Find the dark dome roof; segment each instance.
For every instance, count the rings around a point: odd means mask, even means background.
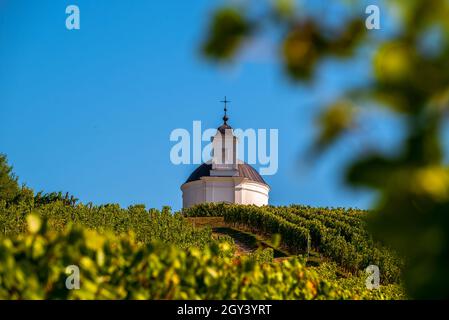
[[[225,123],[226,124],[223,124],[219,127],[217,129],[221,134],[225,134],[226,132],[226,130],[232,130],[232,127]]]
[[[239,177],[243,177],[253,181],[261,183],[267,185],[267,184],[257,171],[249,165],[245,163],[240,163],[242,164],[238,164]],[[212,164],[204,163],[197,168],[193,172],[189,177],[185,183],[191,182],[193,181],[200,180],[201,177],[210,176],[210,172],[212,168]]]

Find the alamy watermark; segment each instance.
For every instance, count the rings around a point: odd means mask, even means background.
[[[368,275],[365,281],[366,288],[370,290],[377,289],[379,289],[380,285],[380,271],[378,266],[376,265],[369,265],[365,270],[365,271]]]
[[[68,275],[65,282],[66,288],[69,290],[79,290],[80,288],[80,270],[78,266],[76,265],[70,265],[66,267],[65,273]]]
[[[66,18],[65,24],[67,29],[70,30],[79,30],[80,28],[80,10],[78,6],[76,5],[70,5],[66,7],[66,11],[65,11],[68,16]]]
[[[370,5],[366,7],[365,13],[370,15],[366,18],[365,23],[365,25],[368,30],[374,30],[372,29],[378,30],[381,28],[380,25],[380,8],[376,5]]]
[[[175,142],[170,151],[170,160],[174,165],[189,164],[200,164],[210,160],[215,161],[220,164],[230,164],[237,159],[244,161],[252,165],[256,164],[260,166],[259,173],[262,175],[275,175],[278,169],[278,141],[279,133],[278,129],[257,129],[250,128],[245,130],[241,129],[227,129],[223,130],[223,138],[212,138],[217,136],[217,128],[211,128],[202,130],[201,121],[193,121],[191,132],[184,128],[178,128],[173,130],[170,134],[170,141]],[[234,148],[234,142],[232,138],[224,138],[235,136],[236,140]]]
[[[66,18],[65,25],[68,30],[80,30],[80,11],[79,6],[75,5],[67,5],[65,12],[68,16]],[[365,14],[369,14],[365,21],[365,25],[368,30],[374,30],[372,29],[380,30],[380,8],[376,5],[368,5],[365,10]]]

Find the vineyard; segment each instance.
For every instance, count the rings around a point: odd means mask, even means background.
[[[349,281],[336,279],[332,265],[314,269],[306,268],[301,260],[293,259],[279,263],[268,262],[260,263],[251,258],[235,260],[232,256],[232,247],[226,242],[213,242],[202,249],[193,246],[183,251],[176,246],[156,242],[147,244],[136,241],[132,234],[118,236],[109,232],[103,233],[77,226],[70,225],[59,231],[54,230],[43,220],[36,215],[28,215],[26,219],[26,230],[20,235],[0,239],[0,299],[381,299],[404,298],[401,289],[397,286],[383,286],[380,290],[370,291],[363,288],[363,278],[354,278]],[[79,265],[81,283],[80,290],[67,290],[65,286],[67,275],[65,271],[68,265]]]
[[[399,283],[401,262],[393,253],[371,239],[365,228],[366,212],[358,210],[315,208],[300,206],[278,207],[271,206],[261,207],[221,204],[204,204],[179,212],[172,212],[170,208],[147,209],[142,204],[123,208],[116,204],[98,205],[80,203],[75,197],[63,193],[37,194],[25,187],[19,188],[12,178],[0,194],[0,299],[405,299],[403,289]],[[250,252],[239,252],[238,239],[231,236],[246,231],[267,237],[280,237],[279,249],[288,251],[288,257],[274,258],[275,247],[260,246]],[[381,271],[381,287],[375,291],[366,289],[364,268],[372,263],[378,265]],[[79,290],[70,290],[65,286],[69,273],[66,268],[73,265],[79,267],[80,286]],[[222,229],[233,230],[228,234],[219,234],[207,223],[197,226],[191,223],[190,217],[200,217],[210,221],[222,221]],[[320,262],[313,266],[309,264],[308,256],[309,250],[320,256]],[[245,232],[246,237],[253,236]]]
[[[183,211],[185,216],[224,216],[224,221],[236,227],[244,227],[256,232],[270,235],[277,234],[281,235],[282,243],[289,251],[297,254],[312,249],[327,258],[336,263],[345,270],[355,274],[369,265],[377,265],[382,271],[382,281],[386,283],[397,283],[400,279],[401,260],[392,251],[373,241],[366,230],[364,218],[368,215],[365,211],[349,209],[350,210],[340,209],[314,208],[303,206],[276,207],[272,206],[262,207],[235,205],[213,204],[203,204]]]
[[[173,214],[169,207],[164,207],[161,211],[154,209],[146,210],[143,205],[136,205],[123,209],[119,205],[113,204],[98,206],[79,204],[75,206],[67,205],[61,200],[42,205],[22,204],[18,206],[8,206],[0,201],[0,231],[3,235],[10,236],[25,232],[27,227],[26,216],[32,212],[47,220],[50,228],[54,230],[62,230],[69,224],[76,224],[98,232],[111,231],[118,235],[133,232],[138,242],[148,243],[156,241],[173,244],[181,248],[194,246],[202,248],[211,242],[211,230],[206,228],[196,229],[186,222],[180,214]]]

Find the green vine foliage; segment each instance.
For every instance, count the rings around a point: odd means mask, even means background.
[[[170,245],[155,242],[146,244],[136,241],[133,232],[123,235],[116,235],[112,233],[102,233],[79,226],[68,225],[60,230],[53,230],[47,222],[36,215],[29,215],[26,219],[26,230],[18,235],[0,239],[0,299],[344,299],[403,298],[398,292],[385,287],[389,295],[372,292],[357,284],[356,288],[349,289],[348,284],[342,285],[334,280],[327,281],[316,271],[305,267],[301,261],[294,259],[280,263],[258,262],[254,259],[234,259],[228,255],[219,253],[228,251],[231,247],[227,242],[213,243],[201,249],[194,247],[183,249]],[[80,271],[80,286],[78,290],[68,290],[65,285],[68,275],[66,268],[70,265],[77,265]]]
[[[255,252],[248,254],[248,258],[258,263],[271,263],[273,262],[274,252],[272,248],[259,248],[254,251]]]
[[[182,211],[185,216],[223,216],[226,223],[243,226],[252,230],[252,231],[269,235],[279,234],[283,245],[287,247],[290,251],[298,254],[306,252],[309,240],[313,249],[336,263],[347,271],[354,274],[372,264],[379,266],[382,274],[382,281],[386,283],[398,283],[401,277],[402,260],[390,249],[373,240],[366,230],[366,219],[369,215],[368,211],[338,208],[316,208],[295,205],[282,207],[270,206],[259,207],[255,206],[207,203],[198,205]]]
[[[62,230],[71,223],[102,232],[110,231],[116,234],[126,234],[132,230],[137,241],[147,243],[154,241],[159,241],[172,244],[182,248],[194,246],[201,248],[209,244],[212,240],[212,233],[210,228],[196,229],[179,214],[173,214],[168,206],[159,211],[155,209],[146,210],[143,205],[135,205],[124,209],[115,204],[97,206],[80,204],[74,206],[68,205],[63,201],[58,200],[47,204],[34,206],[33,204],[23,202],[17,205],[7,206],[5,202],[0,201],[0,233],[6,236],[10,236],[20,234],[26,231],[26,216],[32,212],[47,220],[52,230]]]
[[[142,205],[133,205],[125,209],[116,204],[100,205],[78,203],[76,198],[66,193],[34,194],[32,190],[22,187],[15,196],[0,198],[0,299],[405,299],[401,284],[392,282],[396,274],[386,267],[395,265],[396,260],[386,263],[386,251],[372,245],[364,228],[366,212],[354,210],[318,208],[299,206],[263,208],[221,204],[205,204],[174,214],[169,207],[148,210]],[[350,276],[338,277],[327,269],[311,269],[302,258],[290,258],[280,262],[273,259],[273,248],[259,249],[250,254],[236,255],[236,245],[231,237],[213,235],[210,228],[196,228],[184,218],[188,216],[223,216],[228,223],[244,226],[255,231],[275,236],[281,234],[284,243],[292,252],[300,253],[311,244],[313,248],[337,262],[340,267],[352,271]],[[379,264],[385,275],[381,287],[375,291],[366,289],[363,279],[366,275],[359,268],[373,261]],[[80,290],[70,290],[66,288],[67,267],[74,265],[80,269]]]

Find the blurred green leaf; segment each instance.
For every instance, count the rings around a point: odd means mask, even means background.
[[[238,9],[234,8],[224,8],[217,11],[214,16],[209,30],[209,34],[203,44],[203,52],[207,57],[218,60],[229,60],[237,51],[241,46],[245,37],[249,36],[252,29],[252,25]]]

